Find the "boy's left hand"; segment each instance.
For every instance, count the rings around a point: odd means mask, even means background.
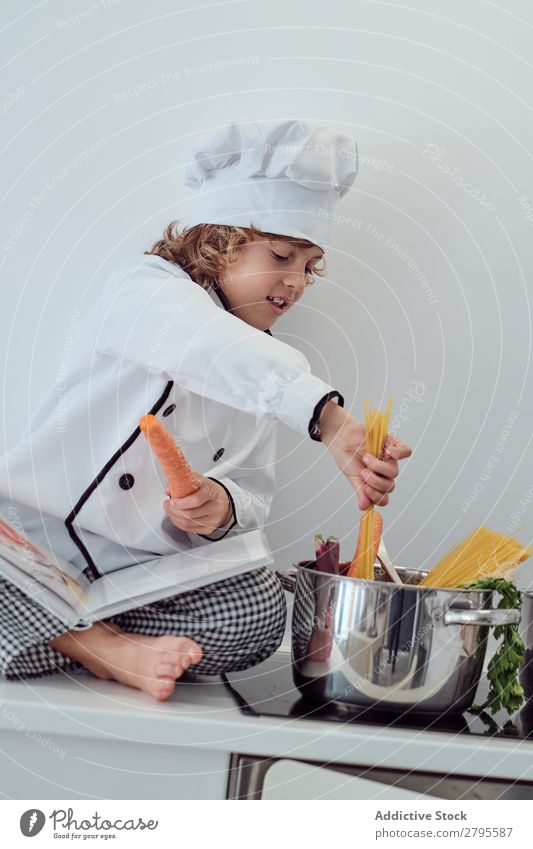
[[[163,507],[168,517],[178,529],[192,533],[209,535],[219,528],[224,527],[230,520],[233,515],[232,504],[224,487],[211,479],[196,473],[196,478],[200,486],[195,492],[182,498],[174,498],[164,502]],[[168,486],[164,494],[170,496]]]

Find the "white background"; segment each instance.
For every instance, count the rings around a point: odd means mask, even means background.
[[[336,225],[327,253],[328,277],[311,287],[298,307],[272,327],[275,335],[306,353],[316,373],[341,391],[354,415],[361,420],[365,398],[380,406],[394,396],[398,435],[415,449],[384,512],[386,545],[397,564],[427,568],[479,523],[507,533],[514,514],[521,513],[521,541],[530,542],[533,501],[530,292],[533,255],[532,170],[533,12],[526,0],[501,3],[413,0],[409,3],[331,0],[317,3],[246,0],[202,3],[181,0],[24,3],[4,0],[0,23],[3,69],[0,114],[1,139],[0,356],[3,389],[0,452],[13,444],[61,368],[61,354],[73,310],[85,311],[105,285],[107,273],[127,254],[148,249],[169,221],[180,216],[180,202],[190,191],[180,184],[191,134],[236,119],[300,118],[328,122],[356,136],[362,161],[359,176],[338,210],[349,219]],[[352,491],[323,447],[280,425],[276,497],[267,530],[279,567],[312,556],[314,532],[339,535],[342,560],[353,555],[359,511]],[[518,583],[528,586],[533,566],[525,566]],[[408,394],[418,382],[418,401]]]

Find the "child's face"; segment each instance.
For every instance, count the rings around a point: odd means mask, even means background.
[[[280,315],[285,314],[301,297],[311,278],[311,269],[323,255],[322,249],[316,246],[304,247],[282,240],[270,240],[266,237],[255,237],[241,248],[235,261],[227,265],[219,285],[229,302],[235,315],[256,328],[264,331],[272,326]],[[285,305],[279,309],[268,299],[279,296],[285,300]]]

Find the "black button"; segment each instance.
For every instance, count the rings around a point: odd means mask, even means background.
[[[119,480],[119,485],[122,489],[127,490],[131,488],[134,484],[134,476],[128,473],[121,476]]]
[[[219,448],[213,457],[213,462],[216,462],[223,454],[225,450],[224,448]]]
[[[175,410],[176,406],[175,404],[172,404],[168,407],[167,407],[163,413],[163,417],[164,415],[165,417],[169,415]]]

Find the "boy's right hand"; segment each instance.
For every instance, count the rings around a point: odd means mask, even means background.
[[[345,475],[358,496],[359,508],[365,510],[372,505],[385,506],[389,500],[389,493],[395,489],[395,479],[399,473],[398,461],[411,456],[413,450],[390,433],[387,437],[383,461],[365,453],[365,427],[334,401],[329,401],[324,407],[319,422],[322,441],[331,453],[337,465]]]

